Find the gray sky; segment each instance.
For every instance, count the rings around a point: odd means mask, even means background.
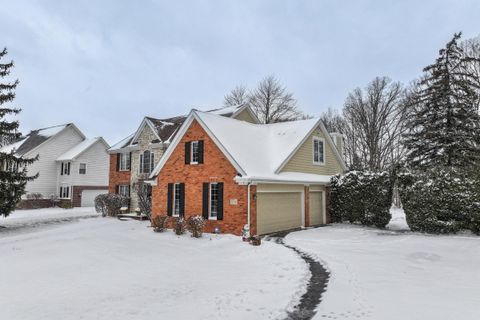
[[[358,86],[363,87],[374,77],[383,75],[407,83],[421,74],[421,69],[434,61],[438,51],[456,31],[463,31],[465,39],[480,34],[480,0],[433,1],[353,0],[349,1],[246,1],[122,1],[118,0],[76,1],[42,1],[0,0],[0,46],[8,46],[9,58],[15,60],[14,76],[20,80],[16,103],[24,109],[19,118],[24,130],[74,121],[89,137],[104,136],[111,145],[134,131],[144,115],[164,117],[187,113],[192,107],[208,108],[220,106],[225,93],[240,83],[252,87],[266,75],[274,74],[293,92],[301,109],[309,114],[318,115],[328,107],[341,108],[348,92]]]

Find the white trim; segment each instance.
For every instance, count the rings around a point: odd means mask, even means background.
[[[312,139],[312,164],[314,165],[321,166],[325,166],[326,161],[325,156],[326,158],[325,147],[325,139],[317,136],[313,136]],[[315,160],[315,142],[318,142],[322,142],[322,146],[323,160],[322,162],[316,161]]]
[[[119,157],[121,158],[117,160],[119,164],[118,165],[118,171],[121,172],[127,172],[131,171],[131,156],[130,152],[119,152],[118,154],[117,152],[117,157]],[[121,156],[123,155],[128,155],[129,159],[126,163],[130,162],[130,168],[126,169],[122,169],[122,161]]]
[[[158,135],[152,123],[148,119],[147,117],[144,117],[139,127],[135,133],[128,146],[133,145],[133,144],[139,137],[145,125],[148,125],[156,137],[157,138],[162,142],[162,140]]]
[[[191,165],[195,165],[199,163],[197,158],[198,161],[193,161],[194,154],[193,149],[194,144],[198,145],[197,146],[197,157],[198,159],[199,157],[199,140],[192,140],[194,141],[190,141],[190,160],[189,164]]]
[[[177,214],[175,213],[176,205],[175,207],[176,199],[176,188],[177,186],[180,187],[180,183],[174,183],[173,186],[173,192],[172,207],[172,211],[171,213],[172,217],[180,217],[180,207],[178,208],[179,213]],[[180,205],[180,198],[179,200],[179,207]],[[180,189],[179,192],[180,194]]]
[[[218,197],[217,200],[217,216],[213,217],[212,215],[211,217],[211,203],[212,191],[212,185],[216,185],[218,186],[218,182],[210,182],[209,185],[209,192],[208,197],[209,201],[208,212],[208,220],[214,220],[214,221],[218,220]],[[218,189],[217,187],[217,192],[218,194]],[[219,195],[217,194],[217,198]]]
[[[79,176],[80,174],[82,175],[86,175],[87,173],[87,163],[79,163],[79,167],[78,172]],[[79,172],[81,171],[82,164],[85,165],[85,172],[83,173]]]
[[[73,188],[69,185],[67,184],[63,184],[59,186],[60,187],[58,188],[62,190],[59,190],[59,199],[71,199],[72,197],[72,193],[71,195],[72,189]],[[63,197],[62,192],[63,194],[63,189],[65,189],[66,187],[68,191],[68,195],[67,197]]]

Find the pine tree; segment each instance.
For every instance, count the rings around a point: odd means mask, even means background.
[[[35,161],[35,158],[24,159],[15,155],[15,150],[10,150],[7,152],[0,152],[0,215],[7,216],[13,211],[17,203],[21,198],[25,191],[26,182],[36,178],[36,176],[28,176],[26,170],[27,166]],[[18,131],[19,124],[18,121],[8,121],[7,118],[17,114],[22,110],[10,107],[4,105],[12,102],[15,97],[15,90],[19,82],[16,80],[13,82],[0,83],[0,148],[10,144],[19,139],[21,135]],[[1,59],[7,54],[7,50],[3,49],[0,53],[0,79],[2,80],[11,73],[10,71],[13,66],[13,61],[6,63],[1,63]]]
[[[423,169],[442,167],[463,169],[470,168],[477,163],[480,157],[480,118],[476,108],[478,84],[474,74],[469,72],[465,66],[470,63],[478,63],[478,59],[466,56],[458,43],[462,33],[457,33],[445,47],[439,51],[439,56],[435,63],[424,68],[424,76],[419,83],[412,101],[411,112],[407,125],[408,131],[405,137],[405,146],[408,152],[407,161],[412,168]]]

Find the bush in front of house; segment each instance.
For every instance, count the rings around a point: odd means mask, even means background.
[[[188,230],[189,230],[192,236],[192,237],[199,238],[203,235],[203,230],[206,224],[206,220],[201,216],[200,215],[196,215],[188,218],[187,223]]]
[[[174,231],[176,235],[181,235],[185,233],[186,229],[186,223],[184,218],[182,217],[173,217],[172,220],[172,226]]]
[[[155,232],[161,232],[165,231],[167,226],[168,216],[164,215],[159,215],[151,217],[150,222],[151,220],[151,225],[153,228]]]
[[[439,170],[427,172],[420,173],[404,172],[399,176],[400,186],[400,193],[407,222],[411,230],[436,234],[455,233],[463,229],[469,229],[475,233],[480,233],[480,185],[479,180],[475,177],[469,177],[450,169]]]
[[[359,223],[363,225],[372,226],[383,228],[388,224],[391,218],[390,209],[392,203],[393,183],[393,179],[388,172],[382,172],[378,173],[370,172],[352,171],[342,175],[336,175],[331,180],[330,209],[331,217],[333,222],[342,222]]]
[[[107,216],[116,216],[121,213],[120,208],[128,206],[129,202],[129,198],[121,195],[111,193],[113,194],[101,194],[97,196],[94,201],[96,211],[102,214],[103,217]]]

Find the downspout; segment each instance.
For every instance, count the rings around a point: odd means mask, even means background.
[[[248,196],[247,203],[247,224],[250,231],[250,197],[251,197],[250,193],[250,189],[251,183],[249,182],[247,186],[247,192]]]

